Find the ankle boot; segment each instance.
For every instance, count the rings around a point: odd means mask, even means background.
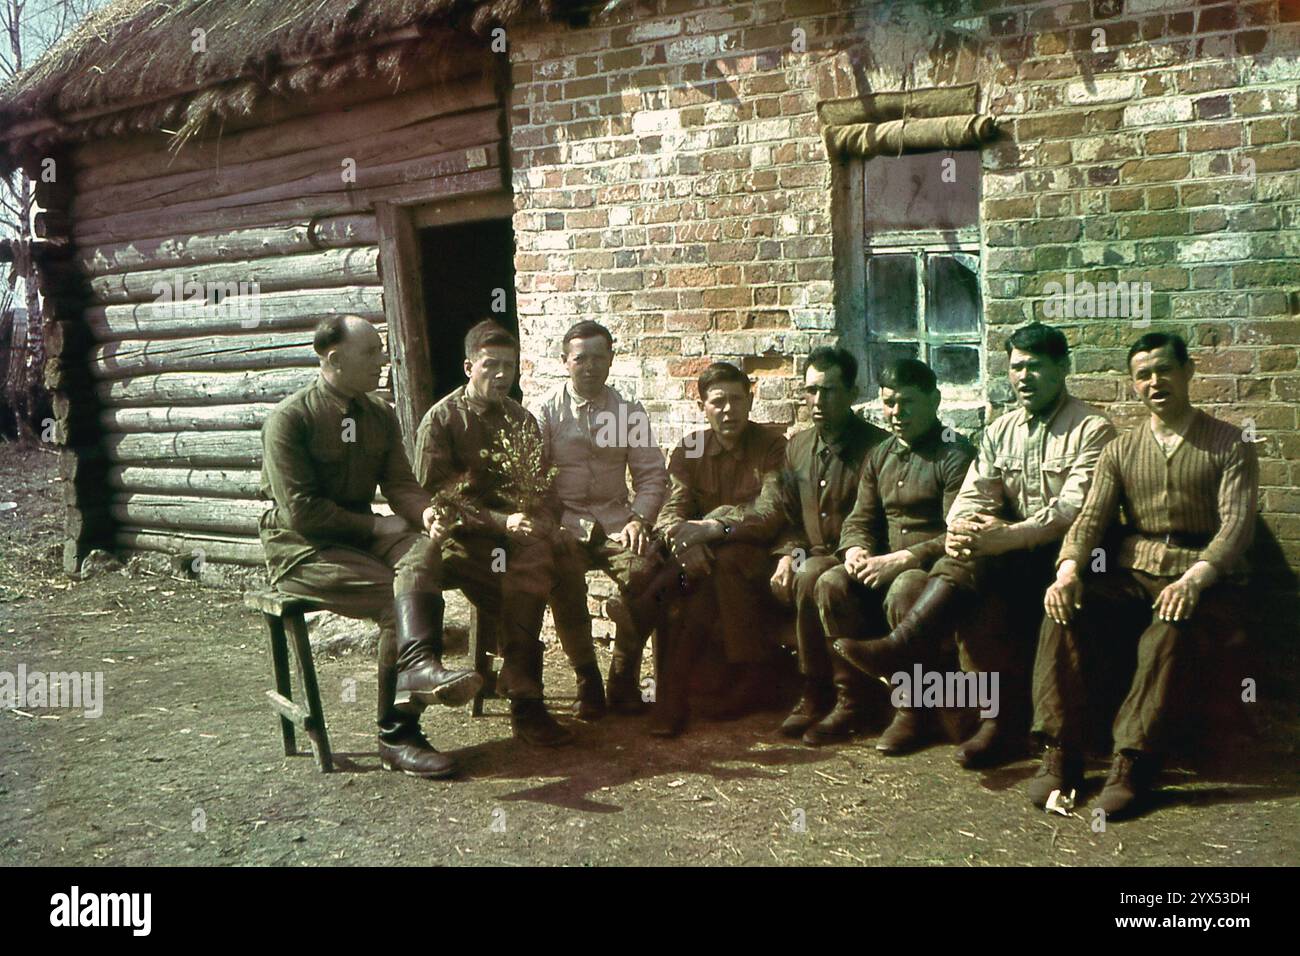
[[[807,727],[801,739],[805,745],[818,746],[846,741],[854,735],[866,730],[871,721],[866,706],[866,682],[844,659],[832,655],[832,672],[835,691],[835,702],[833,708],[821,720]]]
[[[1136,751],[1126,750],[1115,754],[1109,774],[1101,792],[1097,804],[1104,812],[1107,818],[1120,819],[1137,809],[1150,789],[1159,765],[1152,756]]]
[[[594,661],[576,670],[577,694],[572,709],[573,714],[581,720],[592,721],[602,718],[606,714],[605,692],[598,664]]]
[[[859,670],[869,675],[886,679],[896,672],[909,670],[917,662],[925,663],[943,636],[943,632],[950,620],[959,590],[955,584],[943,578],[930,577],[924,590],[908,612],[886,638],[864,641],[841,639],[834,641],[834,650]]]
[[[835,694],[833,686],[826,683],[824,679],[816,679],[805,676],[803,690],[799,699],[795,706],[780,726],[779,731],[783,736],[795,738],[801,737],[808,729],[827,715],[834,703]]]
[[[863,712],[860,701],[852,695],[840,692],[831,711],[819,721],[807,728],[801,738],[803,743],[810,746],[821,746],[845,741],[867,729],[869,721]]]
[[[381,764],[385,770],[400,771],[409,775],[425,778],[445,778],[453,775],[458,768],[452,759],[436,750],[419,730],[418,726],[412,731],[408,731],[395,741],[386,740],[382,732],[379,737],[378,747]]]
[[[899,756],[913,753],[926,743],[930,737],[931,723],[928,713],[923,709],[911,707],[898,707],[892,721],[876,742],[875,749],[882,754],[888,756]]]
[[[954,754],[955,761],[966,769],[977,769],[996,766],[1009,760],[1012,756],[1009,738],[1002,723],[998,719],[984,718],[975,734],[957,748]]]
[[[1044,750],[1040,767],[1028,784],[1027,795],[1033,805],[1043,808],[1055,790],[1067,795],[1082,788],[1083,780],[1083,760],[1079,753],[1062,748],[1053,741],[1049,741]]]
[[[482,677],[473,670],[449,670],[442,665],[444,600],[440,594],[433,591],[398,594],[394,601],[396,637],[397,694],[399,700],[413,698],[421,702],[460,706],[472,700],[482,686]]]
[[[641,655],[623,657],[616,649],[612,660],[608,677],[607,690],[608,707],[616,713],[627,716],[636,716],[645,712],[646,705],[642,698],[639,682]]]
[[[512,728],[516,739],[535,746],[548,747],[557,747],[572,743],[573,734],[556,722],[541,699],[518,699],[510,701],[510,709]]]

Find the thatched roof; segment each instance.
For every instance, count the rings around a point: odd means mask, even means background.
[[[563,0],[113,0],[82,23],[0,93],[0,130],[49,125],[38,121],[53,120],[63,125],[58,134],[47,131],[44,140],[106,135],[159,123],[200,123],[223,103],[254,98],[258,90],[320,88],[320,82],[291,79],[291,70],[334,70],[337,81],[350,71],[344,58],[354,51],[382,44],[387,37],[399,39],[452,29],[484,35],[493,27],[529,15],[553,16],[580,5]],[[92,115],[145,106],[145,113],[121,125],[73,131],[67,126]],[[195,51],[195,30],[203,29],[205,50]],[[207,103],[198,107],[194,102],[199,91],[207,91]],[[360,61],[351,72],[367,74]],[[219,85],[225,88],[220,98],[212,93]]]

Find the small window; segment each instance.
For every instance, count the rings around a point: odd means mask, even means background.
[[[963,386],[980,385],[983,335],[979,274],[979,155],[973,151],[878,157],[863,162],[863,248],[865,255],[865,344],[873,382],[884,364],[903,356],[919,357],[933,368],[940,383]]]

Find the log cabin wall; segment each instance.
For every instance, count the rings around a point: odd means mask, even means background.
[[[313,326],[324,314],[359,313],[387,335],[376,203],[407,204],[508,189],[502,170],[503,119],[496,70],[486,53],[466,63],[456,79],[385,94],[340,110],[337,97],[296,102],[293,116],[190,142],[173,156],[163,136],[90,142],[70,153],[74,174],[67,220],[71,225],[73,286],[82,289],[84,307],[63,338],[87,338],[80,362],[65,362],[50,376],[59,396],[64,439],[83,427],[64,477],[83,474],[70,505],[65,563],[71,571],[91,547],[170,553],[184,559],[259,566],[264,558],[258,538],[261,424],[278,401],[314,379],[319,362],[311,346]]]

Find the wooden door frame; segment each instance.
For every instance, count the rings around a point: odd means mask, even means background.
[[[379,256],[391,367],[391,385],[408,460],[414,461],[416,430],[423,417],[434,402],[434,386],[421,271],[421,257],[417,229],[455,223],[511,218],[513,214],[513,196],[507,188],[491,192],[408,205],[380,201],[374,204],[379,234]]]

